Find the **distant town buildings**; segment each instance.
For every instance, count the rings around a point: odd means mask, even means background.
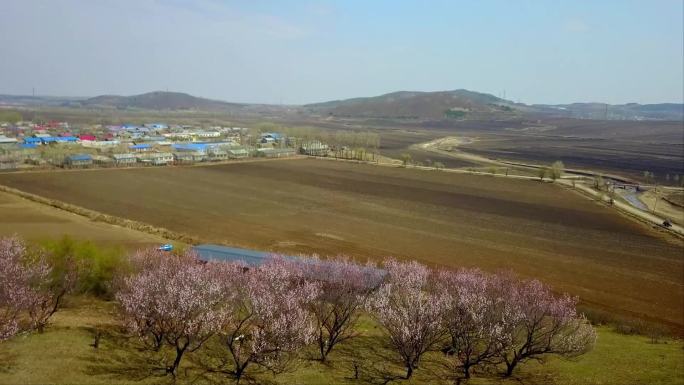
[[[137,124],[131,123],[116,125],[73,125],[66,122],[52,121],[45,123],[35,123],[27,120],[15,123],[0,122],[0,170],[37,167],[63,167],[67,168],[157,166],[206,162],[216,162],[255,157],[281,158],[295,156],[299,153],[321,156],[327,154],[329,146],[319,141],[310,141],[301,145],[296,141],[279,132],[256,133],[245,127],[215,126],[198,128],[188,125],[173,125],[157,122]]]

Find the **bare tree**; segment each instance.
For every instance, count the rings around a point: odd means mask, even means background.
[[[600,191],[604,188],[606,184],[604,178],[600,175],[598,175],[594,177],[594,187],[595,189]]]
[[[412,157],[411,155],[407,153],[403,153],[402,155],[401,153],[401,158],[403,166],[405,167],[411,163],[412,161]]]
[[[562,161],[556,161],[554,162],[553,162],[549,170],[549,175],[551,179],[555,182],[558,178],[559,179],[563,176],[565,167]]]
[[[539,178],[540,182],[542,182],[543,181],[545,177],[547,177],[549,173],[549,169],[548,168],[544,166],[540,166],[537,170],[537,174]]]

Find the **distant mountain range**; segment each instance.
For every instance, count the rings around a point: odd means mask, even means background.
[[[515,103],[492,95],[460,89],[452,91],[424,92],[401,91],[373,97],[357,98],[305,105],[309,111],[339,116],[354,117],[417,118],[433,118],[431,119],[480,117],[487,116],[536,115],[589,119],[648,120],[684,120],[684,104],[671,103],[651,104],[644,105],[635,103],[616,105],[600,103],[580,103],[553,105]]]
[[[423,92],[401,91],[374,97],[357,98],[305,105],[304,107],[312,111],[327,113],[334,115],[354,117],[416,118],[432,118],[437,119],[451,116],[456,118],[463,117],[473,113],[489,113],[510,112],[509,102],[492,95],[465,90],[453,90],[455,91]]]
[[[192,96],[185,93],[157,91],[133,96],[104,95],[82,100],[81,104],[86,107],[104,107],[122,109],[131,109],[129,108],[152,110],[187,110],[210,111],[220,111],[244,106],[244,104],[231,103]]]
[[[647,120],[684,120],[684,105],[676,103],[611,105],[600,103],[580,103],[553,105],[536,104],[532,105],[516,103],[489,94],[460,89],[451,91],[425,92],[403,91],[376,96],[331,101],[300,106],[285,106],[233,103],[197,97],[185,93],[157,91],[133,96],[104,95],[91,98],[28,96],[0,95],[0,105],[21,107],[40,106],[129,110],[207,111],[212,112],[237,112],[242,111],[271,113],[293,109],[305,114],[359,118],[428,119],[470,119],[519,116],[547,116],[592,119]]]

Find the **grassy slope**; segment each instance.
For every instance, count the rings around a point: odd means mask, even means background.
[[[98,350],[89,346],[93,341],[93,327],[114,328],[113,304],[86,298],[71,298],[68,307],[55,316],[53,325],[45,333],[18,337],[0,345],[0,384],[50,384],[54,383],[95,384],[132,383],[141,373],[140,355],[132,349],[122,349],[120,340],[104,337]],[[494,377],[474,379],[473,384],[578,384],[684,384],[684,346],[680,340],[651,345],[646,337],[621,335],[603,327],[598,329],[599,338],[595,349],[581,358],[569,361],[551,358],[543,365],[532,361],[522,366],[515,379],[505,380]],[[330,364],[326,366],[312,361],[301,361],[296,372],[276,377],[269,375],[260,376],[260,382],[269,381],[280,384],[365,384],[367,380],[351,381],[352,366],[338,354],[333,353]],[[349,344],[339,346],[361,361],[363,379],[369,372],[365,367],[378,358],[371,350],[381,345],[381,331],[371,320],[365,320],[361,326],[362,336]],[[427,383],[440,384],[428,372],[440,368],[426,363],[417,373],[411,384]],[[157,378],[147,378],[140,383],[166,382]],[[400,374],[400,367],[389,365],[389,370]],[[191,382],[189,377],[181,377],[179,383]],[[184,361],[184,367],[191,367],[190,361]],[[380,354],[389,354],[387,350],[379,350]]]

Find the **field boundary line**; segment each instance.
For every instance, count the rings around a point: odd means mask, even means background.
[[[198,238],[190,235],[151,225],[146,223],[107,214],[68,203],[34,194],[0,184],[0,191],[37,203],[49,206],[64,211],[84,217],[94,222],[100,222],[152,235],[161,237],[168,240],[176,241],[188,244],[195,244],[200,243]]]
[[[605,199],[601,202],[627,218],[646,226],[652,231],[656,231],[660,234],[668,234],[677,239],[684,239],[684,230],[677,225],[667,228],[660,226],[664,220],[657,215],[639,210],[621,202],[616,201],[613,205],[608,205]],[[463,174],[504,178],[522,180],[539,181],[540,177],[519,175],[493,174],[482,171],[474,171],[461,169],[445,168],[438,169],[433,167],[410,165],[406,165],[394,163],[381,163],[370,161],[366,161],[349,159],[315,156],[310,156],[310,158],[333,161],[341,161],[351,163],[360,163],[385,167],[413,169],[427,171],[444,172],[458,174]],[[598,194],[586,190],[580,186],[574,188],[565,180],[559,178],[558,183],[553,184],[565,189],[572,191],[581,196],[595,201]]]

